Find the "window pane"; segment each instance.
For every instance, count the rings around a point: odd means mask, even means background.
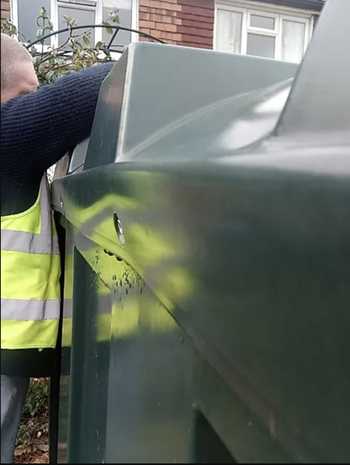
[[[95,10],[82,7],[76,8],[70,7],[59,3],[58,12],[58,25],[59,29],[63,29],[67,27],[67,24],[64,18],[65,16],[68,17],[73,18],[77,21],[75,25],[79,26],[95,24]],[[91,46],[95,41],[95,33],[93,29],[85,28],[87,29],[83,29],[75,31],[74,32],[79,35],[90,30],[91,34]],[[68,38],[69,34],[68,33],[60,33],[58,39],[59,44],[62,44]]]
[[[216,41],[217,49],[221,51],[227,51],[236,53],[240,53],[241,49],[241,41],[242,19],[242,14],[240,13],[217,9]]]
[[[252,27],[256,27],[261,28],[273,30],[275,29],[275,19],[271,17],[256,15],[251,15],[250,18],[250,24]]]
[[[255,34],[249,33],[247,41],[247,54],[252,55],[271,58],[274,58],[275,54],[275,37],[265,36],[266,35]]]
[[[39,15],[41,7],[45,7],[49,17],[50,15],[50,0],[18,0],[18,28],[22,38],[26,41],[33,41],[37,38],[36,35],[37,30],[39,27],[36,23],[37,16]],[[50,43],[48,41],[44,43]]]
[[[304,48],[305,29],[305,25],[306,24],[288,20],[283,20],[282,39],[282,59],[286,61],[298,63],[300,62],[303,56]]]
[[[70,4],[75,4],[87,6],[94,7],[96,6],[97,0],[57,0],[61,3]]]
[[[108,20],[110,13],[116,10],[119,17],[119,23],[111,23],[119,26],[131,28],[132,18],[132,0],[103,0],[103,21]],[[119,49],[131,42],[131,33],[127,31],[119,31],[114,39],[112,48]],[[111,38],[112,38],[112,34],[110,34],[103,28],[102,36],[102,40],[108,44]]]

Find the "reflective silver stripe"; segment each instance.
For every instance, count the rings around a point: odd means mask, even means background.
[[[60,311],[59,299],[50,299],[45,301],[41,300],[5,299],[1,298],[1,320],[17,320],[21,321],[36,320],[51,320],[58,319]]]
[[[58,239],[53,233],[54,226],[50,204],[50,193],[46,174],[43,175],[40,187],[40,212],[41,218],[40,233],[38,234],[13,230],[1,229],[1,250],[8,251],[14,251],[30,253],[41,253],[51,255],[59,255]]]
[[[98,314],[109,314],[111,311],[111,307],[112,303],[110,294],[103,295],[99,295],[97,291],[98,301],[97,299],[96,312]],[[73,310],[73,300],[71,299],[66,298],[65,300],[64,298],[63,314],[63,318],[72,318]]]
[[[64,300],[63,307],[63,318],[72,318],[72,299],[65,298]]]
[[[53,240],[52,239],[51,233],[47,234],[34,234],[26,232],[21,232],[10,230],[1,230],[1,250],[8,251],[14,251],[30,253],[38,253],[54,255],[58,255],[59,251],[58,242]]]

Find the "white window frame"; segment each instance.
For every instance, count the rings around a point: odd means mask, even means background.
[[[280,18],[280,30],[282,30],[282,24],[284,20],[304,24],[305,28],[304,29],[304,48],[303,52],[305,53],[306,50],[310,40],[311,40],[312,35],[312,31],[311,27],[313,20],[313,15],[309,18],[305,18],[298,16],[285,15],[281,15]],[[282,60],[282,47],[280,43],[279,51],[279,55],[278,59]],[[280,40],[282,40],[282,36],[280,33]]]
[[[246,15],[245,28],[244,32],[242,29],[242,54],[247,54],[247,48],[248,34],[250,33],[270,37],[274,37],[275,41],[274,58],[276,59],[277,52],[279,49],[280,43],[279,45],[280,28],[279,17],[277,14],[263,11],[264,10],[252,10],[250,9],[245,12]],[[268,17],[274,19],[274,29],[272,30],[264,28],[256,27],[250,25],[251,17],[252,15],[263,16]]]
[[[18,5],[17,0],[10,0],[10,17],[11,21],[15,26],[17,29],[18,31]]]
[[[53,25],[54,30],[58,30],[58,0],[50,0],[50,19]],[[103,0],[96,0],[96,7],[86,5],[86,9],[96,10],[95,19],[95,24],[102,24]],[[131,29],[138,29],[138,16],[139,0],[132,0],[132,14]],[[10,0],[11,20],[18,30],[18,0]],[[102,28],[95,28],[95,43],[102,40]],[[58,38],[56,34],[51,40],[51,45],[54,47],[58,45]],[[131,42],[136,42],[138,39],[138,33],[131,33]],[[72,3],[70,7],[74,8],[74,3]]]
[[[247,27],[247,19],[245,13],[246,9],[233,5],[222,2],[215,2],[214,18],[213,43],[213,49],[216,50],[217,48],[217,13],[218,9],[230,12],[242,14],[241,37],[241,47],[240,54],[244,54],[243,50],[246,50],[247,35],[246,31]]]
[[[217,10],[223,10],[242,14],[241,43],[240,52],[243,56],[247,54],[247,44],[248,32],[272,37],[276,37],[275,48],[275,54],[274,59],[282,60],[282,24],[283,20],[288,20],[305,24],[304,53],[312,36],[315,15],[319,15],[319,11],[299,9],[251,1],[231,0],[217,0],[215,3],[214,18],[214,33],[213,48],[217,50],[217,38],[218,34],[217,27]],[[250,26],[250,18],[252,14],[255,15],[270,17],[275,19],[275,29],[273,30]]]
[[[131,28],[136,30],[140,29],[138,28],[139,22],[139,0],[132,0],[132,15]],[[131,42],[138,42],[140,36],[136,33],[131,33]]]
[[[90,5],[84,5],[84,10],[91,11],[95,12],[95,19],[94,23],[99,25],[102,21],[102,0],[95,0],[96,6]],[[51,21],[53,25],[54,30],[59,30],[58,21],[59,16],[58,11],[60,0],[50,0]],[[96,28],[94,32],[95,36],[95,44],[102,39],[102,28]],[[69,0],[64,1],[60,3],[66,3],[72,9],[82,10],[81,5],[73,3],[70,3]],[[58,36],[54,35],[51,40],[51,44],[54,48],[58,46]],[[101,16],[99,15],[101,10]]]

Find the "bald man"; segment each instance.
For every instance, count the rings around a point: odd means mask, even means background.
[[[89,136],[93,120],[100,85],[111,68],[111,64],[94,66],[87,70],[65,76],[54,83],[39,88],[31,57],[27,50],[14,39],[1,33],[1,126],[0,141],[1,161],[0,165],[1,181],[1,404],[1,463],[12,463],[19,423],[30,376],[36,376],[31,371],[32,367],[37,367],[47,359],[47,353],[53,352],[56,344],[59,314],[59,258],[54,255],[58,251],[47,188],[46,170],[77,144]],[[46,218],[45,240],[42,245],[34,225],[41,222]],[[18,276],[25,277],[26,285],[20,280]],[[49,286],[54,295],[47,296]],[[41,263],[37,263],[39,255],[43,257]],[[30,292],[36,292],[35,299]],[[21,368],[19,377],[17,367]]]
[[[12,98],[26,94],[36,90],[39,85],[38,79],[35,72],[31,56],[27,50],[23,47],[14,39],[4,34],[1,34],[1,103],[8,101]]]

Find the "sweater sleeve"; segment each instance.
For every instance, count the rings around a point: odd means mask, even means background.
[[[2,174],[21,178],[22,171],[28,176],[41,173],[61,158],[66,152],[88,136],[90,132],[94,116],[98,96],[101,83],[111,69],[112,63],[97,65],[80,72],[75,72],[59,79],[53,84],[44,86],[34,93],[12,99],[1,105],[1,168]]]

